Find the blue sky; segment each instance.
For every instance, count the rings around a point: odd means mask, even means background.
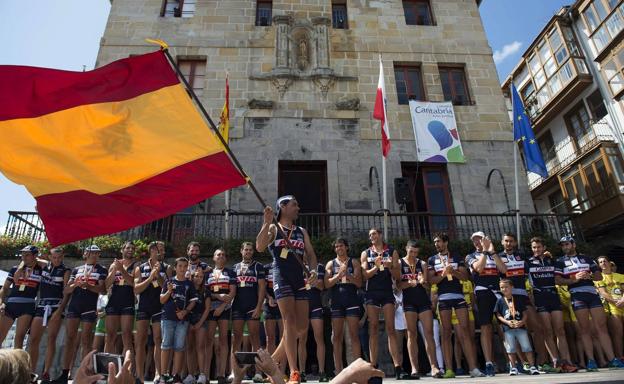
[[[81,71],[84,67],[88,70],[93,68],[110,9],[110,0],[0,0],[0,64],[27,65]],[[574,0],[483,0],[480,11],[490,45],[495,53],[499,78],[502,82],[519,60],[521,55],[550,18],[564,5],[571,4]],[[8,210],[34,210],[34,200],[23,187],[10,182],[0,174],[0,235],[6,223]]]

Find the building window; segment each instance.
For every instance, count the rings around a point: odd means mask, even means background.
[[[556,158],[556,154],[554,142],[551,131],[546,131],[537,139],[543,158],[546,163]]]
[[[406,23],[408,25],[434,25],[432,12],[431,9],[431,5],[429,0],[403,0],[403,6]]]
[[[178,65],[183,75],[197,96],[200,97],[203,95],[203,91],[205,87],[205,80],[206,62],[205,60],[191,59],[178,59]]]
[[[596,122],[601,120],[605,116],[607,115],[607,110],[602,97],[600,90],[597,90],[591,94],[586,100],[589,107],[592,119]]]
[[[410,65],[395,65],[394,68],[396,88],[399,104],[409,104],[409,99],[420,100],[425,100],[425,97],[421,70],[420,66]]]
[[[336,0],[332,2],[332,27],[335,29],[348,29],[347,8],[346,0]]]
[[[255,26],[270,26],[272,19],[272,1],[260,0],[256,2],[256,19]]]
[[[620,45],[615,51],[613,55],[604,61],[601,66],[601,71],[605,79],[608,84],[612,94],[617,100],[621,95],[622,91],[624,91],[624,45]]]
[[[531,118],[535,119],[542,113],[550,102],[554,99],[580,74],[589,74],[588,69],[578,47],[577,41],[571,28],[563,21],[557,20],[535,44],[533,49],[528,52],[523,67],[514,74],[514,81],[520,90],[527,111]]]
[[[602,0],[593,0],[586,8],[581,11],[584,20],[592,42],[599,53],[613,40],[624,27],[624,5],[617,6],[618,1]]]
[[[452,101],[454,105],[470,105],[472,104],[469,93],[464,68],[457,66],[440,66],[439,68],[440,78],[444,95],[444,99],[447,101]]]
[[[178,17],[189,18],[194,16],[196,3],[197,0],[163,0],[161,10],[160,17]]]
[[[583,142],[583,139],[587,133],[589,133],[591,129],[591,124],[589,115],[586,109],[584,104],[582,102],[577,105],[569,112],[563,117],[567,125],[569,135],[575,140],[578,149],[579,142]]]

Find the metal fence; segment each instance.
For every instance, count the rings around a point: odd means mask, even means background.
[[[147,238],[164,240],[176,244],[193,239],[205,238],[222,239],[226,238],[245,239],[255,238],[262,224],[262,212],[242,212],[230,211],[228,217],[229,234],[226,234],[225,213],[180,213],[116,234],[125,239]],[[426,213],[388,213],[388,238],[431,239],[436,232],[445,231],[454,239],[467,239],[474,231],[483,231],[495,238],[499,238],[506,232],[516,232],[516,218],[514,214],[438,214]],[[306,228],[312,238],[342,236],[352,239],[366,238],[369,229],[374,227],[382,228],[384,221],[383,212],[369,213],[300,213],[297,224]],[[538,233],[558,238],[569,233],[578,237],[583,236],[572,215],[545,214],[521,214],[521,233]],[[36,240],[46,239],[42,224],[35,212],[9,212],[9,218],[5,234],[12,237],[26,236]]]

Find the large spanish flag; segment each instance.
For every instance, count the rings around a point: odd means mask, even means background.
[[[76,72],[21,66],[0,66],[0,170],[11,180],[26,187],[37,201],[37,209],[45,225],[48,238],[53,246],[100,235],[118,232],[169,215],[225,190],[244,184],[245,179],[229,158],[222,145],[200,116],[161,50],[153,53],[120,60],[89,72]]]

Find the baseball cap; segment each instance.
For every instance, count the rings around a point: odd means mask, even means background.
[[[101,250],[97,245],[93,244],[85,248],[85,251],[94,252],[101,252]]]
[[[26,246],[19,251],[22,252],[30,252],[34,254],[38,254],[39,252],[38,248],[36,246],[32,245],[28,245]]]
[[[575,239],[571,236],[568,235],[564,236],[560,239],[559,244],[560,245],[564,242],[566,242],[575,243]]]
[[[480,231],[477,231],[472,234],[470,238],[471,238],[471,240],[475,238],[473,237],[478,237],[485,238],[485,236],[484,232]]]
[[[296,198],[292,195],[285,195],[280,197],[279,197],[276,202],[276,209],[275,211],[278,218],[279,218],[282,204],[286,204],[292,200],[293,200]]]

